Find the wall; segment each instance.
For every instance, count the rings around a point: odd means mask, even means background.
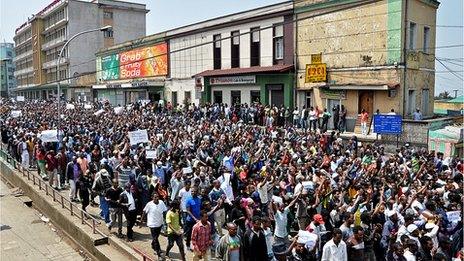
[[[241,91],[241,103],[244,104],[244,103],[251,104],[251,100],[250,91],[261,91],[261,86],[257,86],[247,85],[243,86],[239,85],[235,85],[233,86],[212,86],[211,89],[211,97],[215,97],[213,95],[213,91],[222,91],[223,101],[223,103],[230,105],[232,104],[231,99],[231,91]]]

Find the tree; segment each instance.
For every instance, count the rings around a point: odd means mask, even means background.
[[[450,99],[452,98],[449,92],[445,91],[444,91],[440,93],[439,94],[437,98],[440,99]]]

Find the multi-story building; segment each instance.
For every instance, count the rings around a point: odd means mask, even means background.
[[[93,86],[98,92],[98,97],[107,99],[114,103],[124,104],[139,99],[164,100],[177,104],[184,103],[217,102],[230,104],[239,103],[249,103],[257,101],[267,104],[293,106],[294,75],[293,70],[294,55],[293,42],[293,2],[290,1],[216,18],[167,31],[102,50],[97,55],[97,67],[102,69],[101,74],[97,68],[97,85]],[[157,70],[144,70],[151,64],[156,64]]]
[[[0,43],[0,88],[0,97],[8,97],[10,92],[13,91],[16,86],[16,81],[14,77],[15,66],[14,65],[13,60],[15,56],[14,43]]]
[[[18,84],[17,93],[28,98],[41,98],[46,99],[56,95],[57,67],[59,53],[64,44],[74,35],[80,32],[110,25],[113,29],[102,32],[94,32],[86,34],[75,39],[65,48],[63,57],[60,63],[60,78],[65,79],[71,76],[86,74],[95,71],[95,52],[101,48],[106,47],[146,35],[146,15],[148,11],[145,5],[141,4],[118,1],[104,0],[85,1],[77,0],[55,0],[15,30],[14,38],[16,54],[15,63],[17,69],[15,73]],[[72,82],[68,80],[63,80],[62,84],[64,97],[72,97]],[[86,91],[90,92],[90,87]]]
[[[331,111],[335,107],[342,105],[348,110],[348,130],[353,130],[359,114],[364,108],[371,115],[377,111],[385,113],[393,110],[404,117],[409,117],[418,107],[425,116],[433,115],[433,103],[435,71],[434,63],[435,57],[436,14],[439,2],[435,0],[381,0],[377,1],[363,0],[356,1],[346,0],[333,1],[321,0],[295,0],[295,25],[297,64],[297,104],[301,107],[317,106],[321,109],[326,108]]]

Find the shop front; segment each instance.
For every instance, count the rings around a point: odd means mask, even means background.
[[[293,66],[283,66],[279,65],[277,66],[263,67],[239,68],[220,70],[214,70],[206,71],[195,76],[198,77],[203,77],[202,98],[202,103],[222,103],[230,105],[235,104],[251,104],[256,102],[269,105],[293,107],[293,75],[291,72]]]
[[[107,100],[110,104],[115,105],[124,105],[137,102],[141,100],[149,100],[153,102],[157,102],[161,99],[164,99],[164,88],[163,83],[155,82],[148,82],[143,82],[121,83],[116,83],[101,85],[94,85],[93,89],[95,92],[95,100],[99,101],[103,101]]]

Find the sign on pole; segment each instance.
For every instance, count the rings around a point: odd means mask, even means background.
[[[402,133],[402,119],[401,115],[390,115],[376,114],[378,115],[374,115],[374,132],[380,134],[387,134],[398,135]]]
[[[148,139],[148,135],[147,130],[139,130],[135,131],[129,132],[129,137],[131,146],[132,145],[136,145],[140,143],[144,143],[149,141]]]

